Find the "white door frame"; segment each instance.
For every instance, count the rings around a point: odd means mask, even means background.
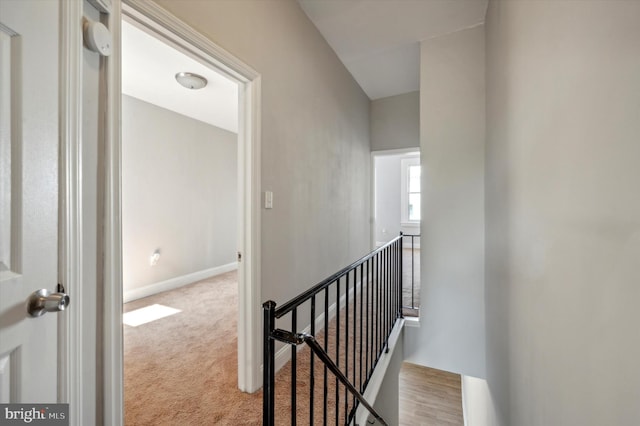
[[[58,364],[58,402],[69,402],[70,425],[80,425],[84,417],[82,400],[85,392],[94,392],[94,384],[83,380],[84,361],[83,348],[87,344],[82,335],[82,280],[83,272],[82,239],[82,194],[81,175],[82,153],[81,149],[82,139],[81,121],[82,95],[82,70],[83,52],[82,29],[83,2],[60,2],[60,53],[59,152],[59,217],[58,282],[63,284],[71,299],[71,306],[64,315],[59,315],[58,330]]]
[[[109,19],[113,21],[115,57],[110,64],[109,116],[107,126],[111,130],[107,139],[105,197],[105,266],[104,363],[105,372],[104,393],[104,414],[105,424],[122,425],[123,399],[122,296],[122,274],[121,207],[120,203],[121,173],[120,95],[121,91],[120,70],[120,22],[123,14],[152,31],[168,42],[227,75],[239,83],[238,180],[239,210],[238,248],[242,255],[242,260],[238,265],[239,280],[243,284],[239,289],[238,336],[238,385],[240,390],[254,393],[261,385],[260,369],[261,365],[260,250],[260,111],[261,79],[260,74],[165,10],[155,3],[142,0],[123,0],[122,11],[117,1]]]
[[[414,148],[403,148],[372,151],[371,154],[371,161],[370,174],[371,183],[370,187],[371,213],[372,218],[370,231],[371,249],[374,250],[377,248],[376,230],[377,223],[376,206],[376,172],[375,161],[377,157],[381,157],[394,155],[411,154],[416,153],[419,157],[421,154],[420,147]]]
[[[83,2],[60,0],[59,7],[60,41],[59,46],[59,124],[58,137],[59,145],[58,174],[59,184],[58,207],[58,283],[63,284],[71,299],[71,307],[64,313],[58,314],[57,352],[58,360],[57,398],[60,403],[69,403],[69,418],[71,426],[81,425],[83,417],[83,396],[85,392],[93,393],[95,384],[83,380],[84,361],[83,348],[87,343],[82,334],[82,273],[83,269],[82,244],[82,209],[81,160],[82,133],[81,129],[83,44],[82,31]]]

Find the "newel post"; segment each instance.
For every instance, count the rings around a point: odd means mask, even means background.
[[[403,315],[403,292],[404,282],[403,284],[404,268],[403,252],[404,244],[404,235],[402,231],[400,233],[399,262],[398,285],[400,287],[397,289],[398,293],[398,304],[397,308],[398,310],[397,317],[402,319]],[[413,236],[412,238],[412,244],[413,242]],[[413,251],[412,254],[413,257]]]
[[[275,328],[275,311],[276,303],[273,301],[268,301],[263,304],[264,321],[263,324],[264,328],[263,345],[263,426],[275,426],[275,421],[274,411],[275,407],[275,342],[272,337],[272,333]]]

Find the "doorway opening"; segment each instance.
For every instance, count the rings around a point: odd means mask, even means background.
[[[115,28],[119,28],[124,19],[204,65],[216,70],[236,83],[238,88],[237,174],[237,248],[238,260],[237,359],[237,391],[254,392],[261,386],[260,287],[260,111],[260,74],[206,38],[153,2],[141,2],[134,0],[126,0],[121,4],[115,4],[111,18],[117,18]],[[105,343],[103,352],[105,383],[104,412],[107,419],[113,416],[113,421],[119,423],[118,417],[123,414],[123,377],[122,318],[123,304],[122,271],[122,244],[120,194],[121,149],[120,130],[121,92],[108,93],[106,124],[107,132],[106,190],[105,213],[105,280],[108,284],[105,288],[104,339]],[[109,87],[119,88],[121,79],[120,58],[116,54],[109,64]],[[114,43],[117,53],[120,43],[120,33],[116,31]],[[161,250],[159,262],[164,257]]]
[[[238,83],[213,68],[201,63],[125,19],[122,23],[122,223],[125,423],[154,423],[171,404],[183,407],[204,395],[218,406],[222,405],[222,395],[236,391],[238,384],[238,295],[241,282],[237,273],[237,238],[239,202],[238,191]],[[197,410],[210,409],[199,405],[189,410],[183,411],[185,423],[207,416]]]
[[[408,317],[418,317],[420,304],[420,271],[421,191],[420,185],[421,167],[420,151],[416,149],[402,149],[398,150],[372,151],[372,180],[373,184],[372,205],[373,210],[372,239],[376,247],[381,246],[403,233],[403,314]]]
[[[217,71],[198,62],[125,20],[122,25],[122,170],[123,250],[123,297],[124,303],[176,288],[236,269],[238,214],[237,181],[238,84]],[[182,87],[174,76],[181,74],[181,69],[200,77],[206,86],[198,90]]]

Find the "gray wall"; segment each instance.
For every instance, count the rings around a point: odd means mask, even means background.
[[[399,235],[401,231],[405,234],[415,235],[420,233],[420,223],[410,224],[402,222],[402,193],[401,180],[404,178],[402,174],[402,160],[416,157],[415,153],[380,155],[374,156],[375,181],[374,198],[375,209],[374,236],[376,244],[390,241]],[[414,243],[419,246],[419,239],[415,239]]]
[[[640,198],[638,194],[640,147],[640,1],[559,2],[555,1],[491,1],[488,9],[487,28],[487,274],[486,278],[488,379],[503,425],[628,425],[640,423],[640,340],[638,336],[640,288]]]
[[[420,92],[417,91],[399,95],[378,99],[371,101],[371,151],[396,149],[419,148],[420,144],[420,136],[419,132],[420,126]]]
[[[235,262],[237,217],[237,134],[230,132],[131,97],[122,95],[122,169],[123,249],[123,292]],[[150,266],[149,259],[155,249],[160,249],[161,257],[155,266]]]
[[[390,155],[388,156],[380,156],[374,157],[375,179],[375,223],[374,227],[375,243],[387,242],[398,236],[401,229],[401,155]]]
[[[407,328],[406,350],[407,360],[418,364],[469,375],[483,377],[485,373],[484,278],[484,65],[484,28],[481,26],[421,42],[421,114],[422,204],[421,280],[423,287],[421,294],[420,328]]]
[[[370,247],[370,177],[369,100],[295,1],[176,1],[158,0],[159,4],[256,69],[262,76],[262,190],[273,190],[274,208],[262,212],[262,299],[283,302],[366,253]]]
[[[400,332],[397,340],[383,380],[373,405],[374,408],[389,426],[395,426],[399,425],[399,391],[400,383],[399,379],[400,371],[404,358],[404,333],[407,328],[405,327]],[[371,415],[369,418],[374,419]]]

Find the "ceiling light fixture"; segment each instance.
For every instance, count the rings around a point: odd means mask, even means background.
[[[186,88],[194,90],[204,88],[208,83],[206,78],[197,74],[192,73],[188,72],[180,72],[175,75],[177,82]]]

